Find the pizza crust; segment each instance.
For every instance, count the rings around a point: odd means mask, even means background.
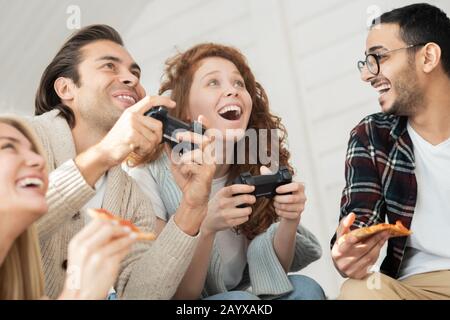
[[[121,218],[112,214],[108,211],[104,209],[95,209],[91,208],[87,210],[88,215],[93,218],[111,221],[116,221],[119,225],[129,227],[133,233],[137,235],[137,240],[144,240],[151,241],[157,238],[155,234],[151,232],[143,232],[130,221]]]
[[[393,224],[389,224],[383,223],[367,227],[356,229],[342,236],[339,240],[339,244],[343,243],[349,236],[354,236],[360,241],[365,239],[375,234],[385,231],[389,231],[390,237],[397,237],[408,236],[413,233],[405,227],[404,227],[402,223],[398,220],[395,225]]]
[[[133,168],[143,163],[144,162],[144,158],[136,153],[134,152],[133,152],[129,154],[125,160],[125,162],[128,167]]]

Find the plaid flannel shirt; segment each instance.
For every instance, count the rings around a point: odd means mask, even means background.
[[[388,223],[394,223],[399,219],[405,227],[410,228],[415,208],[417,196],[417,183],[415,175],[415,161],[412,142],[407,131],[407,117],[400,117],[378,113],[362,120],[351,132],[347,153],[345,169],[346,182],[341,201],[341,208],[340,219],[353,212],[357,215],[351,229],[363,227],[385,222],[387,217]],[[387,255],[381,266],[380,271],[394,278],[398,278],[400,267],[405,252],[407,237],[402,237],[389,239],[388,244]],[[331,241],[331,247],[336,239],[336,233]]]

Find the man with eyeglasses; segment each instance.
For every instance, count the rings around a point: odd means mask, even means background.
[[[367,50],[365,59],[357,63],[362,79],[379,92],[379,103],[383,112],[366,117],[351,133],[346,160],[346,183],[341,202],[340,224],[332,242],[332,256],[335,266],[342,275],[349,278],[342,286],[339,299],[450,299],[450,20],[442,10],[428,4],[414,4],[385,13],[373,21],[366,43]],[[378,224],[387,221],[394,224],[398,219],[414,233],[410,237],[390,238],[388,233],[379,233],[361,241],[352,236],[340,239],[343,235],[356,228]],[[387,254],[381,266],[381,272],[369,273],[388,240]]]

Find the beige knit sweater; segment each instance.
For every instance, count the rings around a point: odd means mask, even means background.
[[[49,211],[38,223],[46,285],[46,295],[55,299],[63,289],[65,278],[65,270],[63,266],[67,258],[67,250],[70,239],[84,227],[84,220],[79,213],[80,209],[94,196],[95,192],[85,181],[73,160],[76,155],[72,134],[67,122],[57,114],[60,112],[55,110],[28,120],[35,129],[42,142],[47,153],[50,181],[47,196]],[[115,288],[120,298],[133,299],[170,299],[175,292],[192,259],[198,238],[189,236],[180,230],[171,219],[156,241],[137,243],[123,262]],[[144,231],[150,231],[154,228],[155,218],[151,204],[132,180],[119,166],[108,171],[106,190],[103,202],[103,208],[131,221]]]

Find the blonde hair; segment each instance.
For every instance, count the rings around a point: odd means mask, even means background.
[[[18,300],[25,299],[29,300],[42,298],[44,294],[44,280],[38,236],[35,226],[31,225],[14,241],[0,268],[0,300]],[[5,123],[19,130],[31,143],[34,151],[44,157],[43,149],[36,135],[31,128],[27,125],[25,121],[15,116],[0,116],[0,123]]]

